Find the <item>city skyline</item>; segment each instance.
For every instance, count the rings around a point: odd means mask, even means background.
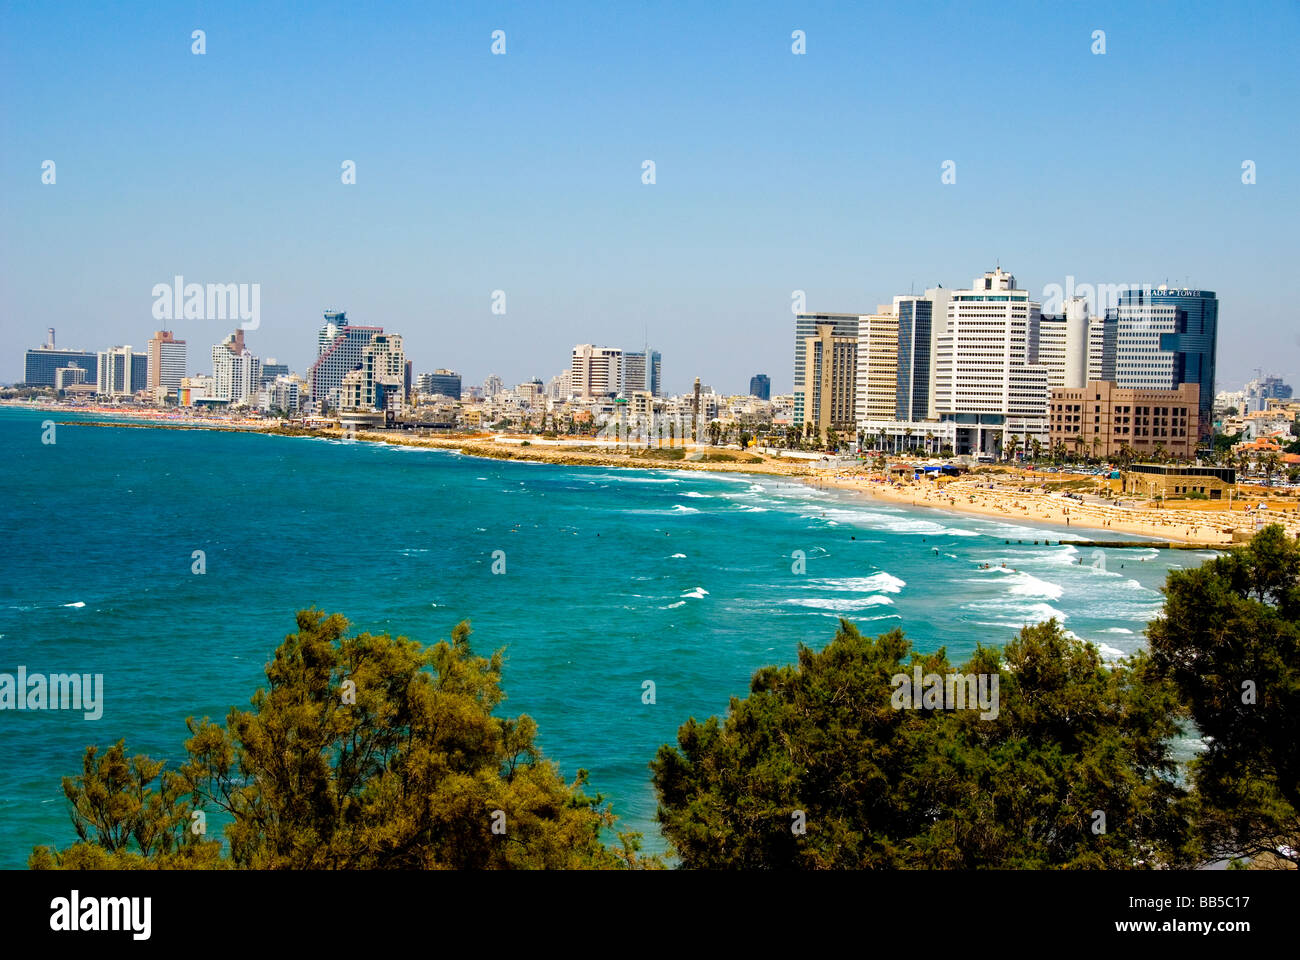
[[[472,384],[495,372],[510,384],[554,376],[573,342],[653,343],[671,359],[664,391],[686,392],[695,376],[740,391],[756,369],[770,372],[774,394],[789,392],[787,313],[794,291],[803,291],[808,310],[872,312],[875,305],[934,286],[961,287],[997,262],[1011,263],[1034,297],[1072,277],[1094,284],[1145,283],[1215,289],[1223,306],[1219,387],[1243,383],[1267,355],[1269,371],[1294,379],[1300,369],[1300,333],[1272,278],[1290,274],[1297,132],[1282,122],[1298,92],[1285,39],[1298,14],[1284,3],[1223,10],[1201,4],[1172,31],[1158,10],[1005,8],[999,20],[947,9],[942,32],[928,25],[933,9],[812,12],[769,4],[748,8],[745,20],[677,5],[620,17],[599,10],[452,12],[450,22],[420,10],[395,10],[385,31],[369,32],[311,10],[291,25],[249,4],[207,14],[86,11],[73,26],[24,8],[3,13],[6,90],[56,56],[66,67],[5,107],[0,165],[7,182],[2,381],[19,380],[18,356],[54,325],[62,344],[90,349],[143,341],[159,328],[197,345],[220,342],[226,323],[153,319],[151,289],[179,274],[202,283],[260,283],[259,353],[305,368],[314,320],[331,303],[362,323],[404,332],[416,369],[455,368]],[[314,65],[360,52],[393,65],[380,73],[320,72]],[[1144,149],[1106,151],[1109,133],[1138,126]],[[120,45],[97,44],[111,16],[133,25]],[[1025,61],[1013,48],[1040,64],[1035,84],[1011,83]],[[102,109],[127,95],[140,106],[129,118]],[[492,30],[507,33],[507,54],[492,55]],[[193,29],[206,30],[206,53],[191,53]],[[1194,104],[1187,117],[1170,117],[1168,102]],[[793,30],[806,32],[806,53],[791,52]],[[1105,54],[1092,52],[1096,29],[1106,31]],[[44,161],[56,163],[56,182],[42,183]],[[356,183],[341,183],[340,167],[352,162]],[[884,36],[926,38],[895,48]],[[654,183],[643,183],[644,161],[654,161]],[[834,142],[833,152],[797,145]],[[894,73],[913,82],[882,85]]]

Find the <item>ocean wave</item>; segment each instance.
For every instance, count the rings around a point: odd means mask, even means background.
[[[690,498],[712,498],[712,496],[695,491],[688,491],[681,495]]]
[[[1022,571],[1014,574],[1012,578],[1013,582],[1009,588],[1011,594],[1018,596],[1056,600],[1061,598],[1064,589],[1061,585],[1042,580]]]
[[[906,581],[882,571],[867,577],[854,577],[834,579],[824,579],[809,581],[809,587],[837,592],[898,593],[906,586]]]
[[[878,594],[860,598],[794,598],[783,601],[784,605],[802,607],[821,610],[843,611],[847,612],[882,605],[892,605],[893,601],[890,597]]]
[[[702,599],[710,593],[702,587],[696,587],[691,590],[682,593],[680,597],[687,598]]]
[[[681,553],[676,553],[669,557],[674,559],[678,558],[686,558],[686,555]]]

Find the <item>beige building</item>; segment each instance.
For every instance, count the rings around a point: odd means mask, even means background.
[[[1178,459],[1193,459],[1197,442],[1199,386],[1189,382],[1174,389],[1119,388],[1113,381],[1089,381],[1081,389],[1059,388],[1051,390],[1049,400],[1049,442],[1052,448],[1062,443],[1071,452],[1113,459],[1127,445],[1137,456],[1150,457],[1159,445],[1166,456]]]
[[[1211,500],[1222,500],[1227,498],[1227,492],[1235,488],[1236,471],[1229,467],[1210,467],[1136,463],[1121,473],[1121,493],[1125,495],[1152,498],[1159,497],[1168,498],[1200,494]]]
[[[879,305],[876,314],[860,317],[857,356],[855,418],[856,422],[894,420],[897,407],[899,320],[892,305]]]
[[[806,430],[809,423],[824,443],[829,429],[855,436],[856,377],[858,342],[856,335],[837,335],[833,324],[818,324],[813,336],[805,337],[803,341],[804,379],[802,422]]]

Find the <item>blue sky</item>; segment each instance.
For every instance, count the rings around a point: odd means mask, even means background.
[[[722,391],[744,391],[753,372],[769,372],[775,391],[791,389],[791,291],[804,289],[810,309],[867,311],[916,285],[963,286],[998,260],[1035,294],[1051,283],[1188,283],[1220,294],[1219,388],[1236,388],[1257,367],[1300,381],[1300,324],[1293,287],[1297,258],[1300,3],[1246,3],[892,4],[637,4],[127,3],[98,7],[4,2],[0,14],[0,382],[22,379],[21,353],[55,325],[61,347],[143,346],[153,328],[151,287],[181,273],[189,282],[260,282],[263,316],[249,347],[305,372],[324,308],[404,334],[417,372],[447,365],[474,383],[495,372],[509,383],[562,371],[573,343],[659,347],[668,389],[686,389],[695,375]],[[219,321],[173,321],[197,373],[227,331]],[[191,54],[192,30],[206,30],[206,55]],[[807,54],[791,54],[792,30],[806,31]],[[41,184],[42,161],[57,162],[57,184]],[[356,161],[357,184],[340,183],[342,161]],[[506,31],[507,55],[490,54],[495,29]],[[491,314],[492,291],[506,291],[506,315]],[[1242,161],[1256,162],[1257,184],[1241,184]],[[656,184],[640,182],[644,159],[656,162]],[[956,162],[956,184],[941,184],[943,161]],[[1096,29],[1106,32],[1106,54],[1091,53]]]

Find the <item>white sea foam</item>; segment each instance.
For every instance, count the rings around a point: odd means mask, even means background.
[[[675,553],[669,558],[685,558],[687,555],[680,553]]]
[[[681,495],[690,498],[712,498],[711,495],[704,494],[696,491],[688,491]]]
[[[906,585],[905,581],[884,571],[865,577],[813,580],[809,582],[809,586],[818,589],[839,592],[888,593],[899,593]]]
[[[684,592],[680,595],[685,598],[703,599],[710,592],[701,587],[696,587],[691,590]]]
[[[873,606],[892,605],[893,601],[890,597],[878,594],[855,599],[847,598],[797,598],[785,600],[784,605],[803,607],[814,609],[846,612],[865,609]]]
[[[659,608],[660,609],[672,609],[680,607],[685,605],[686,601],[682,600],[667,605]]]
[[[1111,634],[1115,634],[1134,635],[1134,631],[1128,628],[1116,627],[1110,627],[1103,630],[1100,632]]]
[[[685,505],[680,504],[676,504],[672,507],[672,511],[679,513],[700,513],[699,509]]]
[[[1058,584],[1047,582],[1022,571],[1014,574],[1012,578],[1013,582],[1009,589],[1009,593],[1019,596],[1055,600],[1059,599],[1063,592],[1063,587]]]
[[[68,608],[85,608],[85,603],[80,601],[74,602],[61,605]]]

